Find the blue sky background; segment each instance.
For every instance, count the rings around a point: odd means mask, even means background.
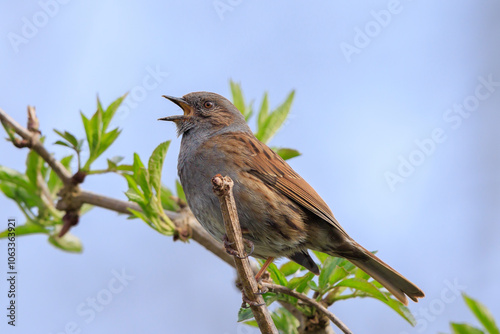
[[[179,144],[173,125],[155,121],[160,117],[178,113],[177,107],[161,98],[162,94],[181,96],[191,91],[210,90],[229,97],[229,78],[241,82],[246,97],[259,105],[263,93],[268,90],[272,106],[279,105],[293,88],[297,91],[290,118],[271,145],[297,148],[303,155],[289,162],[323,197],[347,231],[366,248],[379,251],[379,256],[422,288],[428,297],[410,306],[420,324],[413,328],[379,301],[363,299],[340,302],[330,308],[356,333],[426,333],[449,332],[448,321],[476,322],[457,293],[459,289],[485,303],[500,320],[500,306],[498,302],[500,190],[499,123],[500,86],[491,86],[491,91],[458,125],[443,118],[453,106],[471,102],[481,78],[499,82],[500,3],[492,0],[440,2],[426,0],[376,1],[219,1],[75,1],[40,0],[0,3],[0,107],[25,125],[27,104],[35,105],[47,144],[57,141],[53,128],[84,136],[79,113],[93,114],[98,94],[105,105],[128,91],[128,110],[122,109],[113,123],[124,130],[116,143],[94,167],[105,167],[105,157],[123,155],[129,163],[135,151],[145,160],[160,141],[173,139],[163,171],[164,184],[174,185]],[[234,270],[195,243],[183,244],[162,236],[140,222],[97,208],[86,215],[72,232],[82,240],[85,248],[83,254],[66,254],[50,246],[43,235],[18,239],[19,291],[18,327],[11,329],[2,314],[1,333],[71,333],[73,326],[83,333],[254,333],[254,329],[235,323],[242,295],[233,287]],[[125,200],[126,183],[118,176],[88,176],[83,188]],[[104,292],[119,271],[130,277],[93,318],[78,311],[82,304]],[[0,165],[23,170],[27,150],[19,150],[2,140],[0,144]],[[392,189],[385,178],[388,172],[397,173],[401,159],[414,159],[420,164]],[[22,215],[13,202],[0,195],[0,225],[6,228],[8,216],[22,220]],[[0,303],[6,308],[6,242],[1,240]],[[445,140],[436,144],[429,154],[423,156],[416,142],[427,142],[437,130]],[[362,46],[348,58],[341,50],[342,44]],[[143,88],[151,72],[157,72],[156,87]],[[356,35],[367,28],[371,36],[364,46]],[[59,159],[69,152],[61,147],[49,146]],[[375,20],[390,8],[394,13],[381,24]],[[217,12],[216,3],[226,3],[226,12]],[[14,34],[25,40],[20,45],[12,41]],[[23,27],[37,23],[36,32]]]

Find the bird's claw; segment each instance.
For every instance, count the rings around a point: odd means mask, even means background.
[[[261,284],[259,280],[258,285],[258,291],[254,294],[261,295],[262,295],[268,292],[269,290],[269,289]]]
[[[256,306],[254,307],[263,306],[266,304],[264,303],[260,303],[250,300],[245,294],[243,290],[242,293],[242,298],[243,302],[241,306],[241,308],[245,308],[244,309],[251,307],[249,306]],[[256,294],[258,294],[257,292]]]
[[[229,242],[227,235],[223,235],[223,242],[225,250],[227,253],[240,259],[244,259],[249,257],[253,252],[254,250],[254,243],[246,239],[243,239],[244,244],[250,248],[250,252],[246,254],[243,256],[239,255],[237,251],[231,247],[234,243],[235,242]]]

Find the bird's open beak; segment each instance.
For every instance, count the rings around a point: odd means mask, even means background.
[[[191,107],[184,99],[165,95],[162,96],[176,104],[183,110],[184,114],[185,115],[177,115],[160,118],[158,120],[168,121],[172,121],[174,122],[185,119],[188,114],[190,113],[191,109]]]

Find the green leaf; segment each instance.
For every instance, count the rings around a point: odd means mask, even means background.
[[[61,229],[63,225],[57,225],[54,233],[49,236],[49,242],[56,247],[68,252],[81,253],[83,249],[80,239],[68,232],[61,238],[57,236]]]
[[[327,285],[332,274],[336,267],[340,264],[341,260],[342,259],[332,257],[328,257],[325,261],[323,265],[323,267],[320,273],[318,281],[319,287],[320,289],[324,289]]]
[[[71,148],[73,148],[69,143],[59,140],[53,143],[56,145],[59,145]]]
[[[102,132],[102,107],[98,99],[98,108],[95,114],[86,122],[84,120],[84,126],[86,131],[88,146],[89,144],[89,157],[83,169],[85,170],[89,170],[92,163],[96,160],[99,155],[98,151],[103,133]]]
[[[92,144],[92,143],[88,140],[92,138],[92,134],[93,130],[90,126],[90,122],[88,118],[80,111],[80,116],[81,114],[82,121],[88,142],[89,146]]]
[[[186,203],[187,203],[187,199],[186,198],[185,193],[181,184],[177,179],[176,181],[176,187],[177,197]]]
[[[128,94],[125,94],[114,101],[109,105],[105,112],[103,112],[102,123],[102,131],[106,131],[109,124],[119,107],[127,95]],[[100,105],[100,102],[98,98],[98,102]],[[102,105],[101,108],[102,110]]]
[[[158,145],[153,152],[149,159],[148,165],[149,183],[153,189],[155,189],[158,199],[161,199],[161,177],[163,165],[167,151],[169,147],[170,141],[166,141]]]
[[[302,266],[293,261],[288,261],[290,262],[287,262],[282,265],[281,266],[279,270],[286,276],[288,276],[294,274],[302,268]]]
[[[301,277],[295,277],[290,280],[287,287],[291,289],[296,289],[297,292],[302,293],[303,293],[308,286],[308,282],[312,280],[315,276],[313,273],[309,272],[308,273]]]
[[[105,151],[112,145],[121,132],[118,128],[116,128],[108,132],[106,130],[112,118],[124,97],[124,95],[116,100],[104,111],[100,101],[97,97],[97,110],[89,120],[83,113],[81,113],[82,121],[83,122],[89,147],[89,157],[83,168],[84,171],[89,171],[92,163]],[[74,146],[80,150],[83,142],[75,140]],[[69,140],[66,131],[63,137]]]
[[[283,286],[287,286],[287,280],[283,273],[280,271],[274,263],[271,263],[268,268],[268,270],[274,282],[278,284]]]
[[[348,287],[357,290],[365,292],[377,299],[385,302],[388,298],[371,283],[359,278],[349,278],[343,280],[336,284],[336,287]]]
[[[80,140],[78,140],[78,144],[76,148],[77,151],[80,152],[81,152],[83,146],[84,140],[82,139]]]
[[[254,320],[248,320],[250,321],[245,321],[244,324],[249,326],[258,328],[258,323]]]
[[[138,185],[135,179],[132,175],[126,174],[122,174],[125,178],[127,181],[129,188],[130,188],[129,191],[132,189],[134,192],[142,197],[142,202],[145,202],[145,200],[143,192],[138,186]]]
[[[50,232],[42,226],[28,221],[23,225],[16,226],[16,236],[35,234],[40,233],[47,234]],[[5,238],[7,237],[9,232],[8,229],[7,229],[0,233],[0,238]]]
[[[348,273],[342,266],[337,266],[334,270],[332,274],[329,279],[329,283],[332,285],[349,275],[349,271]]]
[[[471,325],[463,323],[451,323],[450,325],[452,329],[452,333],[455,334],[484,334],[484,332],[483,331],[471,326]]]
[[[62,188],[63,184],[62,182],[57,175],[52,169],[50,169],[49,176],[47,183],[47,185],[52,195],[54,195]],[[70,167],[69,167],[73,157],[73,155],[70,155],[65,157],[60,160],[61,164],[71,173]]]
[[[406,306],[399,301],[391,298],[386,298],[385,300],[379,299],[380,300],[394,310],[413,326],[417,325],[416,324],[416,321],[414,317]],[[390,296],[390,293],[386,293],[386,297]]]
[[[110,159],[107,160],[109,160],[116,165],[117,164],[121,162],[124,158],[123,156],[115,156]]]
[[[55,129],[54,130],[55,134],[56,133],[64,139],[70,144],[70,147],[77,148],[79,145],[79,143],[75,136],[70,133],[66,131],[63,133]]]
[[[282,307],[281,307],[270,314],[277,328],[281,334],[297,334],[299,333],[297,328],[300,326],[299,320],[292,315],[289,311]]]
[[[286,148],[273,148],[273,149],[279,156],[285,160],[288,160],[301,155],[302,154],[298,151],[294,149]]]
[[[150,187],[148,173],[147,169],[145,167],[141,167],[138,172],[136,176],[136,179],[144,194],[146,201],[151,201],[152,193],[152,188]]]
[[[129,200],[135,202],[139,204],[145,203],[145,202],[144,198],[131,188],[125,193],[125,194]]]
[[[0,183],[0,191],[2,191],[5,196],[13,200],[23,209],[30,209],[39,206],[43,206],[43,203],[40,198],[37,194],[24,188],[22,188],[12,183],[2,182],[4,183]],[[33,215],[27,215],[27,218],[30,219],[34,217]]]
[[[103,134],[100,140],[100,143],[97,150],[96,151],[94,160],[98,158],[103,152],[109,148],[120,134],[121,132],[122,131],[117,128],[116,128],[111,131]]]
[[[244,96],[243,95],[240,84],[230,80],[230,84],[232,96],[233,103],[236,107],[243,115],[246,121],[250,118],[253,113],[252,101],[249,105],[245,104]]]
[[[240,322],[242,322],[253,318],[253,313],[251,309],[249,308],[240,308],[238,312],[238,317],[237,321]]]
[[[134,178],[136,182],[141,188],[145,198],[149,202],[152,195],[151,188],[149,183],[148,170],[144,166],[138,154],[134,152],[134,159],[133,166]]]
[[[278,107],[274,111],[269,114],[262,127],[259,128],[255,136],[262,142],[267,143],[276,133],[283,124],[289,114],[294,97],[295,92],[293,90],[287,97],[285,101]]]
[[[99,96],[97,96],[97,112],[101,113],[102,115],[104,112],[104,108],[103,110],[102,104],[100,100]]]
[[[110,159],[107,159],[108,170],[115,171],[119,170],[121,168],[122,171],[124,167],[125,166],[131,170],[131,166],[124,165],[120,166],[118,166],[118,163],[122,161],[125,158],[121,156],[116,156]]]
[[[90,149],[91,154],[95,155],[99,146],[100,141],[102,134],[101,130],[102,122],[102,113],[98,108],[98,111],[92,116],[90,120],[90,124],[91,126],[94,130],[92,133],[93,138],[92,139],[93,146]]]
[[[233,103],[238,110],[245,116],[245,104],[243,94],[239,83],[233,82],[235,81],[230,80],[230,85]]]
[[[152,225],[149,223],[151,223],[147,216],[142,212],[129,208],[128,209],[135,217],[139,218],[145,222],[149,225]]]
[[[15,137],[15,131],[12,127],[2,120],[1,123],[9,137],[10,141],[13,142],[16,140]]]
[[[488,308],[481,303],[474,299],[468,296],[464,293],[462,293],[463,298],[469,308],[484,327],[489,334],[500,334],[499,330],[491,313]]]
[[[363,279],[368,281],[371,277],[371,276],[359,268],[356,268],[355,273],[355,277],[358,278]]]
[[[340,266],[341,266],[349,273],[353,273],[357,268],[357,267],[346,259],[342,259]]]
[[[252,319],[253,318],[253,314],[250,308],[241,308],[238,312],[238,320],[236,321],[240,322]],[[263,297],[264,301],[266,304],[268,306],[277,299],[275,295],[273,294],[265,294]]]
[[[264,126],[264,124],[268,117],[269,111],[268,93],[266,91],[265,93],[262,102],[259,112],[257,120],[257,129],[259,129]]]
[[[313,252],[320,261],[322,263],[324,263],[329,256],[329,255],[326,254],[318,251],[313,251]]]
[[[4,166],[0,166],[0,181],[4,181],[4,182],[13,184],[25,189],[35,192],[37,190],[33,186],[28,180],[27,176],[13,169]]]
[[[311,280],[307,282],[308,287],[312,289],[313,291],[317,291],[319,290],[318,286],[315,281]]]
[[[39,173],[41,173],[41,169],[43,161],[40,157],[34,150],[30,150],[27,156],[26,163],[26,174],[28,178],[29,181],[33,187],[33,188],[37,190],[37,193],[39,193],[38,188],[37,178]]]
[[[176,211],[180,209],[177,203],[173,198],[173,194],[171,190],[164,186],[162,186],[161,195],[161,200],[162,206],[164,210]]]

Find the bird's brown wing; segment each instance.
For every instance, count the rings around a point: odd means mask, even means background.
[[[234,140],[235,146],[241,146],[241,153],[244,154],[244,159],[249,172],[260,179],[269,186],[277,189],[289,198],[322,219],[326,221],[340,231],[347,235],[347,234],[335,218],[329,207],[311,186],[297,173],[276,153],[266,145],[257,140],[253,135],[237,133],[237,135],[228,133],[227,136],[230,141]]]

